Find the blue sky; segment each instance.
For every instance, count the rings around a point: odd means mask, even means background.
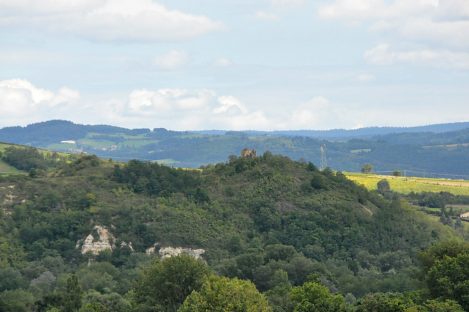
[[[0,126],[23,125],[33,122],[59,118],[82,123],[101,123],[132,127],[163,127],[180,130],[195,129],[313,129],[354,128],[366,126],[407,126],[469,120],[469,1],[465,0],[235,0],[154,0],[0,0]]]

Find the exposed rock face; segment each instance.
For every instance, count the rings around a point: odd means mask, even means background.
[[[146,253],[149,254],[154,254],[158,252],[159,256],[163,259],[181,255],[182,254],[186,254],[196,259],[201,259],[203,254],[205,253],[205,249],[195,249],[179,247],[163,247],[159,248],[159,244],[157,242],[155,245],[147,249],[146,248]]]
[[[84,254],[90,253],[94,255],[98,255],[102,252],[106,250],[113,250],[115,238],[109,231],[106,227],[100,226],[98,225],[94,227],[94,231],[96,232],[98,237],[94,237],[93,234],[89,234],[85,239],[81,248],[81,253]],[[79,246],[79,241],[77,244],[77,249]]]
[[[464,213],[460,215],[461,220],[469,222],[469,212],[465,213]]]
[[[3,204],[8,205],[10,205],[14,203],[14,200],[18,197],[13,194],[13,189],[14,191],[15,187],[14,185],[10,185],[8,186],[4,186],[0,187],[1,194],[0,194],[3,198],[4,196],[3,203]]]
[[[159,248],[159,244],[157,243],[154,244],[154,245],[146,249],[145,252],[148,255],[154,254],[156,253],[156,249]]]
[[[123,248],[130,248],[128,249],[132,252],[134,252],[134,248],[133,247],[132,242],[126,243],[128,242],[121,242],[120,247]]]
[[[204,249],[196,249],[177,247],[176,248],[170,247],[164,247],[159,250],[159,254],[163,259],[181,255],[182,254],[186,254],[196,259],[200,259],[202,255],[202,254],[206,253]]]

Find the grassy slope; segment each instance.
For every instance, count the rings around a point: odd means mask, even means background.
[[[17,174],[22,172],[13,167],[7,164],[3,161],[0,158],[0,175]],[[9,146],[11,146],[8,144],[0,143],[0,152],[2,152]]]
[[[21,174],[25,174],[25,172],[17,169],[4,162],[4,161],[0,159],[0,175]],[[25,147],[21,145],[20,145],[5,143],[0,142],[0,153],[3,153],[7,148],[12,146],[19,147]],[[39,152],[45,156],[50,156],[54,153],[53,152],[45,149],[37,149]],[[68,158],[72,155],[71,154],[59,152],[58,155],[64,158]]]
[[[442,192],[440,191],[449,192],[458,195],[469,195],[469,181],[463,180],[438,179],[430,178],[402,177],[386,176],[373,174],[351,173],[346,173],[347,177],[357,183],[363,185],[370,190],[375,190],[378,182],[383,179],[387,179],[391,185],[391,189],[397,192],[405,194],[412,192]]]
[[[13,167],[12,167],[1,160],[0,161],[0,175],[11,174],[17,174],[22,173],[22,172]]]

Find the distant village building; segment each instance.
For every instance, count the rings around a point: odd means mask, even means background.
[[[254,149],[250,149],[247,148],[243,149],[241,153],[241,157],[246,158],[255,158],[256,156],[256,151]]]

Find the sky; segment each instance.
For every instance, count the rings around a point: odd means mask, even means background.
[[[53,119],[64,119],[86,124],[106,124],[135,128],[166,128],[176,130],[226,129],[231,130],[261,130],[359,128],[369,126],[410,126],[469,120],[469,0],[142,0],[0,0],[0,127],[22,125]]]

